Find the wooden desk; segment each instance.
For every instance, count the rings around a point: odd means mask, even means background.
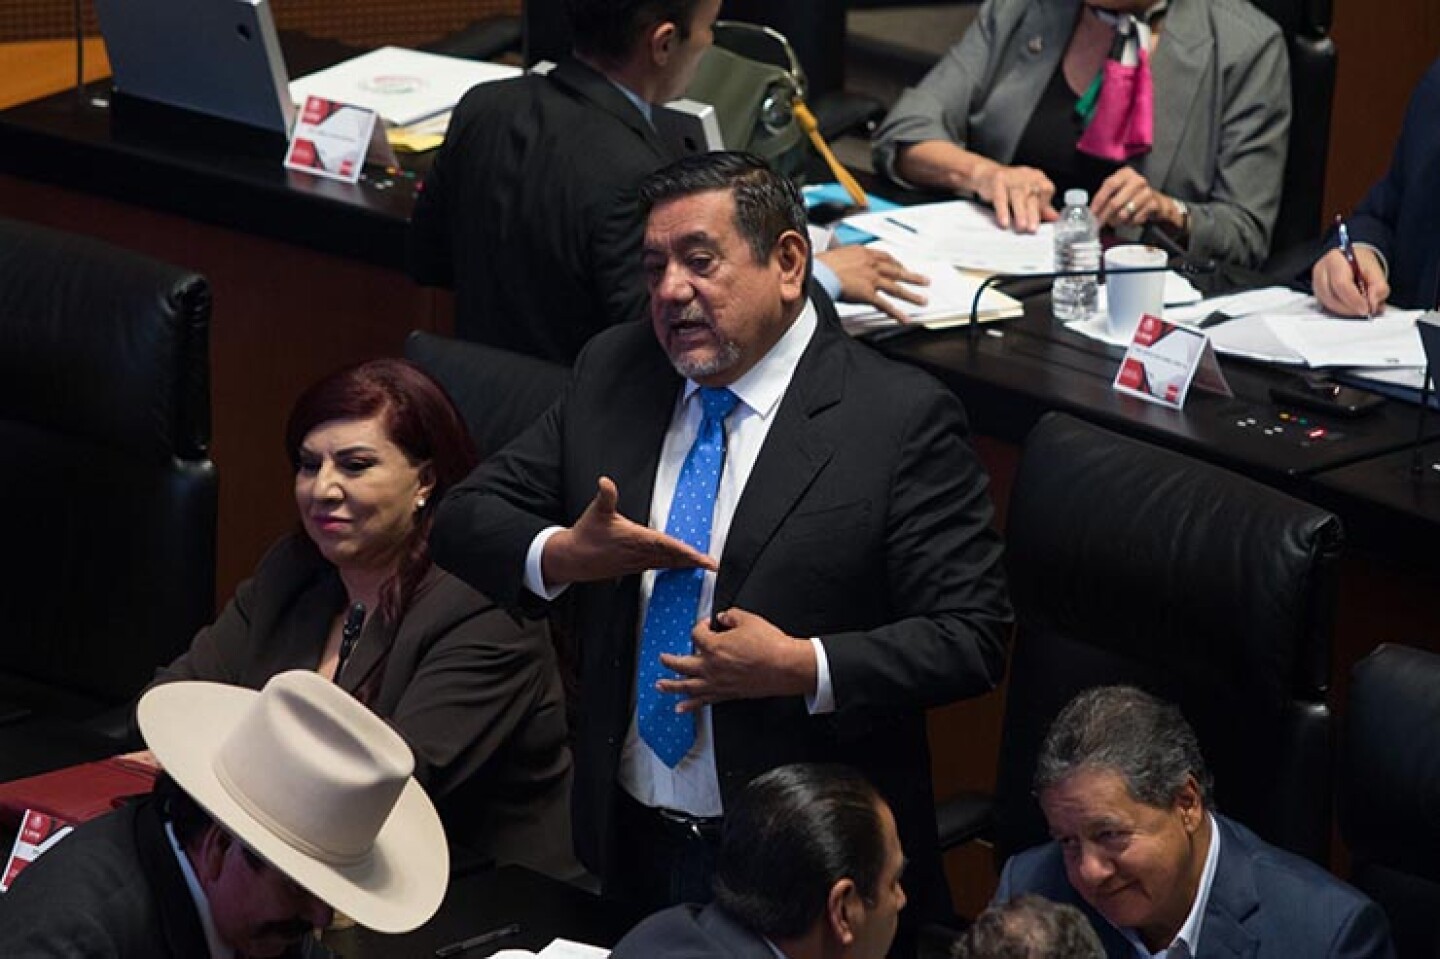
[[[73,86],[75,78],[75,46],[72,40],[40,40],[0,43],[0,110],[47,96]],[[103,41],[97,37],[84,41],[84,78],[87,83],[110,77],[110,67]]]
[[[415,327],[443,333],[452,329],[446,299],[413,284],[403,271],[404,240],[415,180],[406,176],[370,178],[355,186],[283,170],[283,143],[272,136],[164,110],[159,117],[110,105],[108,84],[93,84],[83,102],[67,92],[0,112],[0,214],[94,237],[197,271],[208,277],[212,290],[212,452],[220,477],[216,608],[220,608],[274,540],[296,525],[292,474],[281,443],[285,416],[300,391],[320,376],[347,363],[401,352],[405,335]]]

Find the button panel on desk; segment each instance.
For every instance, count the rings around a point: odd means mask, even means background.
[[[1225,409],[1220,415],[1232,421],[1235,428],[1251,435],[1303,449],[1343,440],[1346,435],[1329,423],[1311,414],[1282,409],[1278,410],[1249,404],[1237,404]]]

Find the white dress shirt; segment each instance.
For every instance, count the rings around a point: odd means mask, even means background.
[[[164,826],[165,832],[182,871],[187,888],[194,903],[206,941],[210,959],[234,959],[235,951],[221,940],[215,926],[207,897],[183,848],[178,841],[171,823],[165,821]]]
[[[726,421],[726,453],[718,488],[708,556],[722,557],[735,509],[800,359],[817,329],[817,315],[809,301],[787,332],[755,366],[728,387],[741,400]],[[619,784],[639,802],[699,816],[719,816],[723,812],[715,762],[711,710],[707,705],[696,714],[696,740],[689,753],[672,769],[661,761],[639,735],[632,700],[632,711],[620,762]],[[697,395],[699,385],[686,380],[663,441],[650,507],[649,526],[665,530],[671,501],[685,459],[697,435],[703,414]],[[540,562],[544,544],[560,527],[550,527],[536,537],[527,553],[525,586],[542,598],[553,599],[564,589],[544,586]],[[811,638],[817,666],[817,686],[806,702],[812,714],[835,709],[833,688],[822,643]],[[696,621],[711,615],[716,575],[708,571],[702,584]],[[637,649],[656,573],[647,570],[641,577]]]
[[[1211,839],[1201,879],[1188,916],[1175,938],[1167,947],[1153,953],[1148,950],[1138,935],[1133,930],[1122,928],[1118,930],[1135,948],[1137,956],[1143,959],[1193,959],[1198,953],[1203,922],[1216,872],[1221,842],[1220,832],[1213,816],[1206,812]]]

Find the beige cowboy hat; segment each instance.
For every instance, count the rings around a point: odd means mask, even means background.
[[[342,689],[312,671],[296,670],[274,676],[261,691],[208,682],[175,682],[150,689],[139,702],[138,719],[144,739],[168,773],[223,827],[261,857],[325,903],[375,931],[394,933],[412,930],[434,915],[446,890],[449,867],[446,839],[435,807],[411,776],[414,762],[409,747],[395,731]]]

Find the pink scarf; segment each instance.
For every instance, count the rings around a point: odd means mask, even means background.
[[[1116,39],[1101,74],[1077,105],[1077,110],[1088,117],[1088,124],[1077,145],[1078,151],[1114,162],[1123,162],[1135,156],[1149,152],[1153,145],[1153,86],[1149,62],[1150,21],[1162,13],[1168,4],[1161,2],[1152,7],[1143,21],[1129,15],[1117,15],[1102,11],[1095,12],[1106,20],[1113,20],[1116,31]]]

